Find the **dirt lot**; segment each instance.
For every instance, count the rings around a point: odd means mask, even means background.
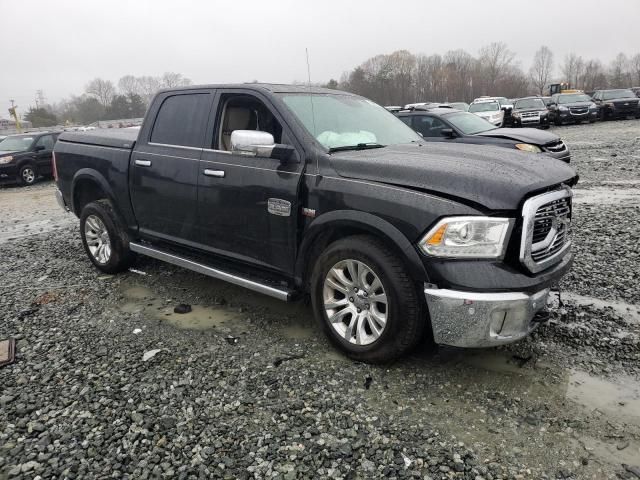
[[[99,274],[84,255],[74,217],[62,213],[55,203],[51,182],[26,189],[0,188],[0,337],[18,338],[18,363],[0,370],[0,478],[292,478],[552,479],[640,478],[640,202],[640,120],[555,128],[573,150],[573,163],[582,178],[575,195],[575,266],[562,285],[561,303],[556,302],[551,321],[524,342],[504,348],[472,351],[423,349],[395,364],[382,367],[353,363],[334,351],[316,328],[306,304],[285,304],[208,278],[144,258],[127,274],[112,276]],[[172,313],[175,303],[192,303],[193,312],[182,316]],[[161,351],[145,362],[143,354],[157,348]]]

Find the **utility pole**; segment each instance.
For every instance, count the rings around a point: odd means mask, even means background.
[[[35,100],[37,109],[42,108],[44,108],[46,101],[43,90],[40,89],[36,91],[36,98]]]

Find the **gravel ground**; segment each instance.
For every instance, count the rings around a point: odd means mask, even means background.
[[[373,366],[352,362],[335,352],[314,325],[309,307],[303,303],[287,304],[143,257],[132,272],[115,276],[102,275],[91,266],[82,249],[75,219],[57,212],[50,182],[23,189],[0,189],[4,216],[0,224],[0,338],[18,338],[17,363],[0,369],[0,478],[275,478],[568,479],[637,478],[631,470],[640,464],[640,294],[637,286],[640,165],[638,161],[640,122],[622,121],[555,129],[572,148],[574,164],[582,178],[576,193],[575,222],[576,264],[562,284],[562,294],[549,322],[524,341],[506,348],[481,350],[423,349],[393,365]],[[193,312],[183,315],[172,313],[178,303],[192,304]]]

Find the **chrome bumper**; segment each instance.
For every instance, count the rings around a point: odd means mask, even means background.
[[[439,344],[468,348],[489,347],[517,341],[528,335],[539,324],[532,321],[535,315],[546,307],[549,288],[531,295],[519,292],[491,293],[477,293],[425,287],[424,291],[428,307],[435,342]]]
[[[60,190],[56,188],[55,194],[56,200],[58,204],[63,210],[68,211],[69,211],[69,209],[65,202],[65,201]]]

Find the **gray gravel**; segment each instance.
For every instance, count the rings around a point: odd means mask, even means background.
[[[140,259],[133,272],[115,276],[101,275],[86,259],[73,218],[57,223],[55,233],[29,233],[9,241],[0,234],[0,338],[12,336],[18,339],[17,363],[0,369],[0,478],[418,478],[425,479],[634,478],[622,465],[640,464],[640,323],[636,318],[640,299],[634,274],[638,269],[638,208],[622,205],[576,203],[576,261],[572,274],[562,283],[563,290],[607,300],[629,301],[628,312],[571,300],[554,308],[552,321],[523,342],[505,348],[473,351],[423,349],[395,364],[377,367],[351,362],[334,351],[312,322],[310,308],[302,303],[289,305],[149,259]],[[587,142],[574,148],[574,163],[585,183],[580,188],[630,188],[600,183],[593,169],[602,164],[592,158],[609,150],[598,143],[608,142],[619,154],[602,173],[610,181],[640,179],[640,169],[631,146],[640,132],[640,122],[623,121],[554,129],[571,142]],[[0,229],[25,216],[23,210],[11,208]],[[176,304],[192,305],[192,312],[182,315],[173,312]],[[37,199],[45,213],[54,199]],[[21,189],[26,202],[33,200],[32,189]],[[0,189],[0,202],[15,191]],[[40,184],[33,191],[51,190],[51,184]],[[144,352],[160,350],[145,362]]]

